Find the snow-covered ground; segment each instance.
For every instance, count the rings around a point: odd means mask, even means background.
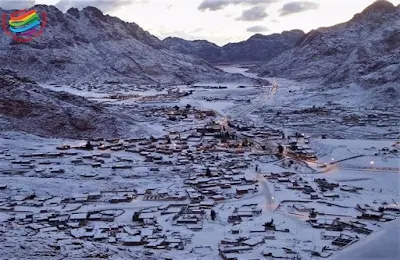
[[[382,228],[374,233],[364,240],[352,246],[345,249],[341,252],[329,259],[332,260],[342,260],[365,259],[371,259],[388,260],[399,259],[400,253],[400,219],[396,220],[382,226]]]
[[[125,149],[85,150],[72,148],[66,151],[57,150],[56,146],[67,145],[73,147],[85,145],[85,140],[56,139],[43,138],[19,132],[0,132],[0,227],[2,250],[1,259],[80,259],[85,258],[134,259],[222,259],[219,250],[226,250],[226,255],[240,259],[272,259],[272,255],[284,257],[296,256],[300,259],[319,259],[332,255],[340,258],[339,246],[331,244],[334,238],[322,238],[325,234],[339,236],[323,228],[313,228],[308,220],[312,212],[317,212],[317,222],[331,222],[337,218],[348,222],[352,221],[373,232],[369,236],[349,229],[338,231],[359,241],[344,250],[351,253],[363,251],[382,236],[396,239],[396,232],[381,233],[393,224],[356,218],[362,214],[355,206],[367,204],[374,210],[386,205],[394,206],[400,203],[400,181],[398,145],[395,139],[383,138],[376,140],[367,139],[355,130],[352,139],[332,139],[310,138],[309,146],[316,152],[319,161],[311,162],[301,161],[291,157],[279,158],[273,154],[257,153],[249,148],[242,154],[222,149],[217,152],[203,152],[196,148],[211,140],[212,136],[199,136],[187,142],[188,147],[171,154],[159,154],[153,146],[176,148],[182,140],[174,139],[169,144],[162,138],[156,142],[148,141],[108,140],[107,144],[121,143]],[[229,86],[225,89],[196,88],[193,94],[179,98],[176,103],[154,104],[139,99],[166,92],[131,89],[123,94],[139,96],[126,99],[107,100],[105,94],[68,87],[46,87],[75,93],[127,112],[131,111],[133,117],[138,118],[149,134],[163,136],[173,129],[183,136],[210,121],[212,118],[171,121],[153,114],[145,116],[147,108],[179,105],[183,107],[189,104],[194,107],[217,111],[216,119],[246,111],[240,116],[252,124],[265,125],[265,129],[274,127],[287,129],[273,121],[265,123],[261,111],[289,106],[298,109],[326,103],[323,98],[311,95],[307,100],[308,85],[282,79],[275,79],[279,86],[277,93],[260,105],[253,105],[261,97],[269,95],[271,88]],[[61,216],[81,213],[113,215],[113,222],[90,220],[80,227],[70,226],[56,227],[36,222],[40,227],[36,229],[25,222],[30,214],[37,216],[54,212]],[[189,224],[176,225],[175,214],[161,214],[170,205],[205,211],[199,230]],[[225,199],[223,201],[204,193],[203,204],[190,203],[189,194],[197,191],[199,185],[192,182],[207,183],[206,188]],[[135,212],[154,214],[157,224],[138,224],[132,220]],[[139,245],[123,245],[126,235],[134,240],[140,237],[150,243],[163,242],[157,249]],[[155,193],[182,196],[180,200],[149,199],[149,194],[156,197]],[[333,191],[322,191],[317,179],[325,179],[329,184],[336,185]],[[295,186],[310,186],[318,197],[314,199],[300,189]],[[148,159],[149,154],[157,154],[168,164],[162,165]],[[28,154],[50,154],[67,152],[53,157],[23,157]],[[96,200],[78,200],[92,193],[100,194]],[[111,200],[126,195],[132,195],[129,200],[115,203]],[[226,71],[248,74],[245,69],[229,67]],[[180,250],[173,248],[171,240],[178,241],[184,246]],[[232,183],[224,188],[215,188],[215,181],[227,183]],[[230,221],[230,217],[243,213],[242,221]],[[250,186],[248,194],[240,194],[237,189]],[[243,247],[230,252],[226,245]],[[205,171],[209,167],[215,176],[207,177]],[[107,238],[116,237],[115,241],[95,237],[106,234]],[[186,86],[178,86],[179,91],[193,90]],[[318,126],[308,126],[305,130],[318,130]],[[287,132],[294,133],[297,126],[291,126]],[[216,219],[212,221],[211,210],[216,211]],[[375,132],[371,126],[359,126]],[[328,122],[333,128],[338,122]],[[274,225],[273,229],[267,230],[268,225]],[[148,236],[149,228],[155,233]],[[397,218],[396,213],[388,214],[392,217]],[[71,203],[70,198],[79,198]],[[354,192],[348,188],[358,188]],[[33,191],[36,197],[30,197]],[[326,167],[319,167],[326,162]]]
[[[219,259],[218,250],[220,241],[227,238],[238,238],[232,232],[232,228],[240,230],[240,236],[263,240],[266,235],[276,237],[265,245],[254,247],[251,252],[242,256],[257,258],[266,250],[277,253],[285,247],[298,252],[302,259],[311,259],[309,254],[302,251],[313,250],[320,251],[322,247],[330,244],[325,240],[321,240],[321,230],[312,228],[306,221],[308,213],[299,212],[293,207],[306,204],[284,201],[309,200],[305,194],[287,189],[285,184],[258,179],[260,183],[260,189],[256,194],[246,195],[240,199],[234,199],[218,202],[214,207],[218,214],[217,221],[205,220],[201,231],[192,232],[183,227],[172,226],[172,216],[156,213],[158,222],[164,231],[169,230],[180,233],[190,241],[183,251],[164,252],[160,250],[154,252],[156,258],[169,256],[175,259],[190,259],[192,249],[198,246],[208,246],[212,249],[199,254],[208,259]],[[57,177],[48,172],[55,166],[37,165],[34,169],[45,169],[40,173],[29,171],[22,174],[7,174],[6,171],[16,170],[15,166],[9,164],[8,153],[15,157],[22,154],[39,152],[55,152],[54,147],[60,144],[80,145],[80,141],[54,139],[48,140],[30,136],[23,137],[19,134],[10,133],[1,139],[2,150],[9,150],[0,157],[3,171],[0,184],[7,185],[7,189],[0,191],[4,207],[10,198],[34,192],[40,197],[69,197],[101,190],[103,195],[108,191],[152,188],[165,189],[172,191],[183,191],[186,186],[183,182],[186,177],[174,174],[169,166],[158,172],[149,172],[150,164],[144,162],[143,157],[121,152],[112,152],[111,159],[106,159],[105,165],[111,165],[119,158],[125,157],[133,160],[134,169],[114,171],[107,167],[93,168],[89,165],[75,165],[69,162],[74,158],[99,152],[78,152],[78,155],[51,161],[61,163],[55,167],[66,170]],[[385,171],[386,167],[394,168],[400,157],[390,157],[381,154],[373,157],[376,162],[376,170],[371,166],[364,170],[365,162],[362,157],[340,163],[326,173],[316,174],[298,174],[305,181],[313,182],[314,178],[325,178],[330,181],[335,181],[342,185],[355,185],[364,189],[356,194],[342,191],[338,193],[340,197],[334,200],[326,199],[321,200],[348,207],[340,208],[314,203],[310,206],[325,214],[357,216],[357,212],[354,208],[356,204],[380,205],[385,202],[390,204],[400,202],[398,166],[395,172]],[[393,141],[376,141],[369,143],[362,140],[355,141],[337,140],[319,140],[312,144],[321,156],[320,162],[330,161],[334,156],[337,161],[362,153],[368,156],[376,150],[392,145]],[[170,204],[172,202],[154,201],[144,201],[142,195],[129,203],[110,204],[105,201],[81,205],[77,212],[89,212],[94,210],[119,209],[125,212],[113,221],[122,224],[132,224],[131,217],[138,209],[157,207]],[[232,226],[227,220],[235,208],[248,204],[252,204],[263,211],[260,215],[249,218],[237,225]],[[2,232],[7,236],[5,243],[9,246],[12,238],[16,239],[24,234],[22,230],[9,229],[6,219],[10,216],[8,212],[2,212]],[[287,171],[276,162],[264,163],[256,160],[252,163],[259,165],[261,173],[273,172],[277,173]],[[289,233],[282,232],[252,233],[258,228],[272,219],[278,229],[289,229]],[[136,247],[129,247],[134,253],[123,252],[117,247],[109,244],[112,255],[124,258],[139,253]],[[23,207],[14,207],[14,210],[24,212],[39,212],[38,208],[27,206]],[[48,239],[44,244],[59,243],[59,233],[53,233]],[[62,250],[62,255],[68,258],[73,256],[66,245]],[[253,166],[244,171],[251,176]],[[83,246],[87,250],[93,246],[86,242]],[[14,250],[5,250],[5,255],[10,254]],[[24,239],[25,243],[32,245],[37,242],[29,242]],[[86,177],[89,173],[96,174],[90,178]],[[42,231],[34,236],[42,237]],[[101,251],[101,247],[96,247],[96,252]],[[270,206],[272,196],[274,205]],[[374,230],[379,228],[371,226]]]

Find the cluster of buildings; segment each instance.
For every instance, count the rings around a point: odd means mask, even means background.
[[[70,236],[76,239],[120,245],[131,246],[142,246],[146,248],[161,249],[175,249],[182,250],[184,246],[187,242],[179,232],[173,234],[163,230],[162,226],[158,224],[156,214],[160,210],[148,210],[144,209],[136,212],[128,211],[129,205],[137,196],[137,192],[125,192],[118,198],[126,198],[122,201],[116,201],[114,197],[106,192],[95,192],[79,195],[72,197],[41,197],[37,196],[33,193],[22,196],[16,196],[8,199],[7,203],[2,204],[0,211],[6,211],[10,215],[7,221],[23,226],[28,230],[44,233],[61,232]],[[111,209],[98,210],[97,207],[108,204],[123,203],[128,209],[124,209],[124,206],[107,207]],[[172,205],[162,209],[162,214],[171,214],[177,205]],[[118,221],[117,218],[124,214],[131,214],[131,221]],[[180,210],[179,214],[185,215],[190,213]],[[185,204],[185,208],[192,209]],[[177,225],[181,221],[177,219]]]
[[[20,156],[7,153],[2,156],[7,165],[0,173],[16,175],[33,174],[40,177],[68,176],[72,179],[105,179],[113,175],[123,178],[138,178],[137,167],[143,167],[146,176],[177,176],[183,180],[174,189],[146,187],[142,189],[122,189],[118,191],[98,191],[67,197],[40,197],[32,193],[0,199],[0,210],[10,215],[8,221],[22,226],[34,232],[61,232],[75,239],[99,242],[120,246],[167,250],[185,250],[190,243],[194,232],[208,231],[203,227],[212,222],[230,226],[230,236],[219,240],[218,251],[221,258],[230,260],[243,259],[242,255],[263,248],[257,259],[300,259],[301,252],[283,246],[272,250],[267,245],[269,240],[279,239],[279,235],[292,236],[293,230],[285,225],[276,225],[272,220],[264,224],[257,223],[244,233],[240,226],[264,215],[259,203],[252,203],[252,197],[269,195],[260,194],[265,183],[273,188],[275,196],[282,197],[274,210],[306,221],[312,228],[321,230],[320,239],[330,241],[321,251],[309,250],[313,256],[326,257],[339,248],[347,246],[376,230],[372,223],[391,221],[400,215],[399,207],[391,205],[371,206],[358,203],[355,209],[342,204],[344,199],[362,192],[362,188],[345,184],[341,185],[318,176],[306,178],[292,171],[266,172],[259,168],[259,157],[263,157],[263,162],[273,164],[283,158],[293,161],[316,161],[316,155],[309,145],[309,138],[299,133],[287,136],[281,130],[269,129],[229,119],[226,123],[215,122],[216,111],[197,109],[189,105],[181,107],[149,107],[146,116],[160,118],[175,128],[165,135],[145,138],[115,139],[98,138],[89,140],[81,145],[60,144],[55,152],[26,153]],[[334,113],[326,109],[315,108],[298,112],[283,112],[273,115],[274,120],[288,121],[308,117],[314,113],[325,116]],[[140,98],[145,103],[179,99],[191,92],[170,91],[166,94],[161,93]],[[304,123],[292,122],[297,126],[310,126],[315,122],[304,120]],[[72,178],[72,174],[65,165],[72,165],[79,173]],[[129,95],[112,97],[121,100],[139,97]],[[8,185],[0,185],[0,191],[9,189]],[[338,209],[336,213],[325,208]],[[194,247],[193,252],[204,250]],[[233,204],[222,209],[225,203]],[[105,175],[97,176],[103,171],[107,171]]]
[[[314,107],[296,109],[288,107],[284,107],[271,109],[266,109],[258,113],[263,119],[265,123],[274,122],[274,125],[284,126],[286,130],[304,131],[315,137],[332,138],[351,138],[355,136],[373,139],[380,139],[385,131],[391,129],[398,127],[398,123],[400,119],[398,108],[393,107],[383,108],[364,108],[362,109],[350,107],[344,107],[340,105],[330,105],[332,106]],[[369,131],[364,132],[360,131],[353,132],[353,127],[368,127]],[[390,135],[390,130],[385,132]],[[392,137],[395,138],[394,134]]]

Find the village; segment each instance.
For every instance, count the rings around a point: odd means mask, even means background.
[[[395,112],[363,111],[354,116],[357,112],[339,108],[332,109],[317,107],[300,110],[289,108],[269,110],[263,107],[278,89],[233,86],[192,85],[173,88],[157,87],[141,87],[135,92],[108,95],[106,90],[100,95],[93,95],[90,99],[110,107],[133,112],[130,119],[149,127],[147,133],[124,138],[106,139],[101,137],[78,140],[60,139],[46,139],[32,136],[24,137],[24,142],[5,137],[0,140],[4,143],[0,152],[0,233],[5,237],[1,240],[7,248],[13,245],[6,234],[13,232],[30,239],[46,238],[48,255],[72,251],[81,256],[108,258],[126,251],[133,252],[142,259],[319,259],[326,258],[374,233],[385,223],[397,219],[400,214],[398,182],[400,144],[388,134],[388,140],[378,141],[349,140],[343,139],[358,132],[348,130],[355,126],[370,129],[371,124],[380,129],[391,129],[398,120]],[[372,135],[362,130],[359,136],[374,139],[384,133],[374,130]],[[226,113],[228,105],[238,106],[230,113]],[[338,130],[332,126],[344,126],[345,130]],[[93,246],[100,252],[94,254]],[[385,175],[384,182],[378,178]]]
[[[1,184],[0,212],[7,215],[8,224],[22,226],[32,235],[38,233],[62,233],[77,241],[91,241],[134,248],[144,248],[147,255],[177,251],[184,253],[204,255],[217,253],[223,259],[241,259],[241,255],[250,255],[256,259],[307,259],[311,257],[327,257],[339,249],[356,242],[376,230],[382,222],[392,221],[400,215],[400,207],[391,201],[361,199],[358,204],[355,198],[370,192],[359,186],[329,181],[323,176],[336,164],[335,160],[322,165],[309,145],[309,138],[299,133],[286,136],[279,130],[268,130],[244,125],[239,122],[219,120],[214,111],[185,107],[153,108],[152,115],[174,123],[186,122],[188,118],[197,123],[156,137],[106,140],[102,138],[87,140],[79,145],[61,143],[45,152],[23,152],[19,154],[9,151],[1,151],[2,176],[28,176],[86,181],[116,178],[135,180],[149,176],[160,178],[170,175],[179,176],[181,183],[167,187],[134,185],[130,188],[112,189],[99,189],[72,196],[38,195],[34,192],[24,193],[13,189],[13,184]],[[320,235],[294,248],[290,246],[277,246],[276,240],[283,245],[294,236],[298,238],[299,220]],[[215,244],[198,246],[195,241],[209,225],[220,225],[224,235],[219,234]],[[386,152],[396,154],[396,148],[391,148]],[[59,241],[53,246],[57,251],[60,247]],[[139,167],[143,169],[141,173],[136,171]]]

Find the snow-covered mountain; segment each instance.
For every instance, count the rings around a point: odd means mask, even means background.
[[[361,13],[354,16],[350,21],[331,27],[314,30],[305,35],[296,46],[262,66],[252,69],[264,76],[274,76],[302,80],[306,79],[319,80],[327,84],[337,84],[357,83],[363,86],[375,86],[390,83],[400,85],[400,6],[396,7],[389,2],[381,0],[373,3]]]
[[[218,46],[213,43],[203,40],[188,41],[180,38],[170,37],[163,40],[164,45],[171,50],[178,51],[185,54],[190,54],[201,58],[207,61],[215,63],[222,62],[237,62],[260,61],[267,61],[277,56],[283,52],[293,47],[298,40],[304,35],[304,32],[300,30],[294,30],[290,31],[285,31],[280,34],[264,35],[256,34],[249,38],[248,40],[236,43],[229,43],[221,47]]]
[[[250,81],[241,75],[233,75],[225,73],[211,66],[207,62],[185,55],[167,50],[159,39],[147,32],[134,23],[127,23],[117,18],[105,15],[95,7],[87,7],[80,11],[74,8],[63,13],[53,6],[38,5],[34,7],[39,14],[46,12],[48,21],[44,31],[43,35],[28,43],[17,43],[3,33],[0,36],[0,57],[2,61],[0,67],[6,67],[17,70],[21,75],[29,77],[41,82],[53,82],[60,83],[83,82],[99,83],[110,80],[128,82],[133,84],[150,83],[179,83],[191,81],[212,81],[217,82]]]
[[[99,104],[89,101],[85,98],[73,95],[66,92],[56,92],[41,87],[30,79],[18,76],[15,71],[0,68],[0,131],[7,131],[11,130],[22,131],[42,136],[77,138],[86,138],[103,136],[109,138],[122,136],[137,127],[135,124],[129,125],[126,119],[122,117],[119,113],[115,113]]]
[[[226,60],[222,54],[221,47],[213,43],[206,40],[197,40],[191,41],[176,37],[168,37],[163,40],[164,46],[169,49],[175,51],[185,54],[192,55],[201,58],[210,62],[218,63],[219,62],[225,62]]]

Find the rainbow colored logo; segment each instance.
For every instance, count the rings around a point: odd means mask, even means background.
[[[3,13],[2,18],[2,25],[3,29],[8,36],[12,37],[14,41],[21,42],[28,42],[39,36],[43,34],[44,28],[47,23],[47,17],[45,12],[41,12],[41,18],[35,10],[28,10],[24,9],[11,13],[9,17],[6,13]]]
[[[27,12],[23,12],[20,14],[11,14],[11,16],[9,20],[9,27],[10,31],[14,33],[18,33],[24,36],[29,36],[33,34],[38,31],[39,31],[40,27],[40,18],[36,12],[36,10],[31,10]]]

